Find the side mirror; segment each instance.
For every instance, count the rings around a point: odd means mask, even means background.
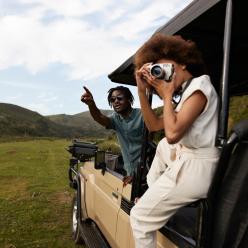
[[[96,153],[95,158],[95,169],[103,169],[101,170],[105,172],[106,168],[105,155],[105,151],[99,151],[99,149]]]

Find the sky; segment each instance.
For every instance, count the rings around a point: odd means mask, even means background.
[[[134,0],[20,0],[0,0],[0,102],[15,104],[37,112],[43,115],[66,114],[72,115],[89,110],[80,100],[84,85],[90,89],[99,108],[104,109],[109,109],[107,101],[107,92],[109,88],[119,85],[108,80],[108,75],[118,67],[127,59],[134,54],[141,45],[161,26],[167,22],[189,4],[193,0]],[[128,86],[135,97],[134,107],[140,107],[135,86]],[[157,98],[154,105],[161,105]]]

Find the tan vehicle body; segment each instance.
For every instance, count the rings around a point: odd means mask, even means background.
[[[125,187],[123,187],[123,183],[121,179],[107,171],[103,176],[101,170],[94,169],[94,162],[89,161],[84,163],[79,169],[81,180],[81,191],[84,196],[81,201],[81,205],[85,206],[85,210],[86,216],[95,222],[112,248],[133,248],[135,247],[130,224],[129,215],[121,209],[121,200],[124,198],[129,201],[131,197],[131,185],[129,184]],[[157,234],[157,248],[177,248],[174,244],[158,231]]]

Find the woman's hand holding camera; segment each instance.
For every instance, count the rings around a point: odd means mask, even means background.
[[[135,72],[136,81],[138,89],[139,94],[140,93],[144,93],[144,94],[146,93],[146,89],[150,90],[151,88],[147,81],[147,76],[149,73],[148,68],[147,70],[147,65],[151,64],[149,63],[145,64],[144,64],[140,69]]]
[[[170,99],[171,101],[174,92],[175,90],[175,84],[176,74],[174,73],[170,82],[169,83],[164,81],[165,80],[158,79],[153,76],[152,77],[151,83],[152,87],[154,87],[156,91],[162,99]]]
[[[150,66],[150,63],[149,63],[142,65],[141,69],[136,72],[136,78],[137,84],[139,91],[145,91],[146,88],[154,88],[159,95],[162,99],[169,98],[169,99],[173,97],[172,96],[175,90],[175,80],[176,74],[174,73],[172,77],[172,79],[169,83],[164,81],[163,79],[159,79],[151,75],[150,70],[148,66]]]

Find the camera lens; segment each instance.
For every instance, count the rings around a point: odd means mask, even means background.
[[[151,75],[152,75],[157,78],[162,78],[163,74],[163,70],[160,66],[156,65],[152,67],[151,70]]]

